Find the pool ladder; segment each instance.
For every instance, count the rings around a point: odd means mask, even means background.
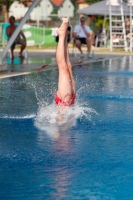
[[[107,0],[107,11],[105,12],[109,13],[109,18],[105,15],[104,22],[105,25],[107,19],[109,19],[110,22],[109,30],[110,40],[110,51],[112,51],[114,47],[115,48],[119,48],[123,47],[125,50],[126,51],[128,50],[127,45],[126,33],[125,26],[124,14],[123,9],[122,0]],[[114,14],[113,7],[117,8]]]

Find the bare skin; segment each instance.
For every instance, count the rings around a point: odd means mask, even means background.
[[[15,19],[12,15],[9,19],[10,25],[7,27],[6,32],[9,39],[10,39],[10,38],[16,29],[17,27],[15,24]],[[19,54],[20,57],[23,58],[24,58],[23,53],[24,48],[25,50],[26,44],[26,39],[24,34],[21,30],[16,39],[19,39],[20,41],[21,48]],[[15,45],[13,42],[13,45],[11,47],[11,54],[13,60],[14,58],[14,53]],[[21,35],[22,37],[24,39],[21,39]]]
[[[58,89],[57,93],[59,97],[60,98],[65,102],[69,101],[71,98],[73,93],[75,93],[75,82],[72,71],[72,67],[70,62],[68,50],[67,41],[67,35],[68,19],[66,18],[62,18],[62,23],[60,27],[58,28],[57,33],[59,36],[59,40],[56,53],[56,58],[58,66],[59,72]],[[62,109],[68,107],[66,106],[61,106]]]

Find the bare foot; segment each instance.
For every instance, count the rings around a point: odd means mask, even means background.
[[[61,26],[56,30],[58,31],[56,31],[59,36],[65,35],[66,33],[66,31],[68,27],[68,18],[62,18],[62,22]]]
[[[10,54],[12,60],[13,58],[14,60],[14,54],[11,50],[11,56]]]
[[[24,57],[20,52],[19,57],[22,59],[24,59]]]

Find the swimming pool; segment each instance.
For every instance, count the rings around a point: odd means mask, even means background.
[[[74,67],[74,74],[77,86],[77,98],[75,107],[72,109],[63,123],[57,124],[54,122],[56,112],[53,100],[57,85],[57,68],[47,70],[22,76],[7,78],[0,80],[0,141],[0,199],[36,199],[66,199],[70,200],[83,199],[98,200],[129,199],[133,198],[133,127],[133,73],[132,56],[126,56],[113,59],[96,61],[85,65]]]

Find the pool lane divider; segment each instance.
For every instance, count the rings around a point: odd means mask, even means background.
[[[44,65],[37,69],[39,71],[43,69],[49,65],[50,64],[44,64]]]
[[[95,58],[97,59],[93,59],[89,60],[91,59],[85,61],[81,60],[76,62],[72,62],[72,65],[75,66],[82,66],[83,64],[87,64],[91,62],[89,61],[94,62],[98,60],[104,60],[104,58]],[[50,65],[51,64],[45,64],[37,69],[38,71],[42,70],[46,67]]]
[[[85,62],[82,61],[78,61],[80,62],[75,62],[71,64],[75,66],[80,66]],[[48,64],[44,64],[44,65],[38,68],[37,70],[39,71],[43,69],[48,66],[50,65]]]

